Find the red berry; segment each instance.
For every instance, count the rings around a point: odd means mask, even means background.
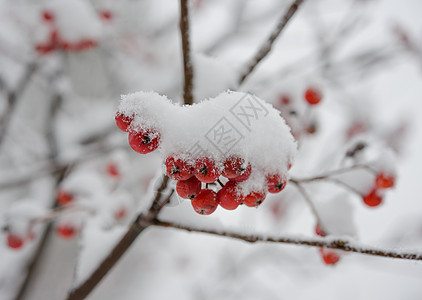
[[[394,186],[395,182],[395,177],[392,175],[387,175],[382,172],[378,174],[376,178],[376,187],[380,189],[384,189],[391,188]]]
[[[325,264],[328,265],[333,265],[337,263],[340,259],[340,255],[339,255],[333,250],[321,248],[319,248],[320,253]]]
[[[219,205],[225,209],[229,210],[233,210],[237,208],[241,203],[243,199],[242,200],[242,196],[238,193],[237,188],[237,183],[232,181],[230,181],[226,183],[224,187],[219,190],[217,194],[217,198]]]
[[[118,112],[117,112],[115,116],[115,119],[117,127],[123,131],[127,132],[129,127],[131,124],[133,120],[133,117],[129,116],[127,116]]]
[[[243,199],[243,203],[249,207],[256,207],[258,206],[265,200],[266,194],[265,192],[256,192],[254,191],[249,194]]]
[[[222,173],[223,176],[230,179],[238,177],[246,172],[249,167],[250,170],[250,163],[246,164],[245,160],[242,158],[235,156],[230,156],[224,163],[224,169]]]
[[[286,95],[287,94],[282,94],[279,98],[279,103],[283,105],[289,105],[291,103],[291,99],[290,96]]]
[[[112,15],[111,11],[107,10],[102,10],[98,13],[100,14],[100,18],[106,21],[110,21],[112,19]]]
[[[23,246],[24,242],[24,239],[17,235],[10,233],[8,233],[7,236],[7,244],[9,248],[15,249],[19,249]]]
[[[304,96],[305,100],[311,105],[315,105],[319,103],[321,101],[322,97],[321,93],[316,89],[312,87],[310,87],[306,89]]]
[[[216,181],[219,177],[220,176],[220,172],[216,166],[214,161],[209,158],[205,157],[198,160],[197,161],[195,165],[194,173],[197,178],[202,182],[207,183],[212,183]]]
[[[201,182],[195,177],[191,177],[190,179],[178,181],[176,185],[176,190],[179,196],[185,199],[191,199],[191,200],[197,197],[197,196],[201,191]]]
[[[141,154],[146,154],[151,152],[157,149],[160,143],[160,139],[161,137],[160,133],[156,130],[152,129],[142,129],[138,132],[134,131],[129,132],[128,140],[129,138],[129,144],[133,150]]]
[[[215,192],[209,189],[203,189],[191,202],[194,209],[197,213],[204,215],[208,215],[214,212],[216,209],[218,205],[217,196]]]
[[[54,49],[54,47],[52,45],[48,44],[39,44],[35,46],[35,50],[41,55],[45,55],[53,51]]]
[[[59,190],[58,192],[57,199],[57,203],[61,205],[66,205],[70,203],[74,200],[74,196],[70,193],[67,192],[63,190]]]
[[[185,161],[181,159],[174,159],[174,157],[168,157],[165,162],[167,174],[171,179],[176,180],[186,180],[192,177],[194,172],[194,168]]]
[[[325,237],[326,235],[326,234],[321,228],[319,224],[316,224],[315,228],[315,232],[318,236]]]
[[[127,211],[125,207],[121,207],[121,208],[114,212],[114,216],[115,220],[119,221],[125,218],[127,214]]]
[[[378,190],[374,188],[367,194],[362,197],[363,199],[363,201],[367,206],[372,207],[378,206],[382,201],[382,196],[379,195],[377,191]]]
[[[108,163],[107,166],[106,170],[109,175],[113,177],[120,177],[120,173],[116,164],[114,163]]]
[[[60,237],[64,239],[70,239],[74,237],[77,232],[76,228],[72,225],[67,223],[62,223],[64,224],[58,224],[56,228],[56,232],[58,235]]]
[[[47,22],[53,22],[54,20],[54,15],[51,11],[47,10],[44,10],[42,13],[42,19]]]
[[[282,175],[278,174],[271,174],[266,177],[268,190],[271,193],[277,193],[281,191],[285,188],[286,184],[286,181]]]

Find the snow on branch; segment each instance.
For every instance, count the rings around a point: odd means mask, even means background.
[[[277,243],[297,245],[326,248],[337,249],[345,251],[376,256],[412,260],[422,260],[422,253],[416,253],[387,249],[378,248],[361,245],[353,241],[349,241],[345,239],[340,239],[335,237],[323,238],[318,237],[312,238],[290,237],[275,237],[243,234],[234,232],[214,230],[215,229],[196,228],[164,221],[154,220],[151,225],[160,227],[171,228],[192,232],[203,233],[231,238],[245,241],[251,243],[262,242],[273,243]]]

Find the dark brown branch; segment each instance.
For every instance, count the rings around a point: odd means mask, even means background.
[[[275,41],[279,36],[289,21],[293,16],[297,10],[304,0],[295,0],[290,6],[286,13],[282,16],[278,23],[276,27],[273,31],[268,38],[260,48],[246,68],[244,73],[240,77],[239,82],[240,86],[245,80],[253,71],[256,67],[270,52]]]
[[[184,93],[183,91],[184,104],[193,105],[193,68],[190,55],[189,27],[189,17],[188,0],[180,0],[180,30],[181,34],[183,55],[184,75]]]
[[[402,259],[413,260],[422,260],[422,254],[401,252],[391,250],[387,250],[365,246],[354,245],[353,243],[342,239],[320,238],[307,239],[305,238],[277,237],[264,237],[257,235],[248,235],[231,232],[208,229],[200,229],[168,222],[162,221],[156,219],[150,224],[152,225],[161,227],[172,228],[192,232],[203,233],[236,239],[251,243],[261,242],[278,243],[316,247],[321,247],[326,248],[337,249],[345,251],[371,255],[376,256]]]
[[[167,197],[163,202],[162,199],[162,195],[167,186],[169,178],[165,176],[157,190],[155,196],[148,212],[146,215],[139,215],[129,228],[124,236],[86,281],[85,281],[70,293],[67,299],[70,300],[74,300],[85,299],[104,277],[114,266],[123,255],[129,248],[141,232],[145,230],[157,216],[163,206],[163,204],[170,200],[171,195]]]

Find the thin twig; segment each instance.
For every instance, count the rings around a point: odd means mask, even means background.
[[[253,71],[256,67],[268,54],[271,50],[274,42],[279,36],[289,21],[293,16],[297,10],[304,0],[295,0],[290,6],[286,13],[282,16],[278,23],[276,27],[270,35],[269,37],[260,48],[246,68],[244,73],[240,77],[238,85],[241,85],[245,80]]]
[[[189,26],[189,17],[188,0],[180,0],[180,30],[182,42],[183,57],[184,73],[184,91],[183,96],[184,100],[184,104],[191,105],[193,104],[193,68],[191,59],[190,54]]]
[[[318,225],[321,229],[323,232],[327,232],[325,227],[319,214],[314,204],[309,195],[306,191],[304,187],[299,183],[295,181],[292,181],[295,185],[305,200],[309,206],[316,220]]]
[[[219,236],[227,237],[245,241],[251,243],[259,242],[278,243],[315,247],[319,247],[343,250],[345,251],[371,255],[376,256],[402,259],[413,260],[422,260],[422,254],[389,250],[365,246],[356,245],[349,241],[341,239],[325,238],[316,238],[308,239],[304,238],[282,237],[265,237],[258,235],[248,235],[225,231],[209,229],[201,229],[169,222],[161,221],[156,219],[150,224],[155,226],[178,229],[190,232],[204,233]]]
[[[304,178],[299,178],[301,179],[296,178],[290,180],[299,183],[304,183],[323,180],[326,180],[331,177],[334,176],[346,173],[354,170],[361,169],[367,170],[371,172],[375,172],[375,170],[371,169],[370,166],[366,165],[353,165],[353,166],[335,170],[327,172],[323,174],[315,176]]]

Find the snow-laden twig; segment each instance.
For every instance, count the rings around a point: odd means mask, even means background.
[[[253,71],[258,64],[269,54],[275,41],[279,36],[289,21],[293,16],[296,12],[304,0],[295,0],[290,6],[286,13],[282,15],[277,25],[268,38],[260,48],[253,58],[247,66],[244,71],[241,75],[239,81],[240,86],[245,80]]]
[[[193,68],[191,59],[190,54],[190,43],[189,36],[190,38],[189,29],[189,17],[188,0],[180,0],[180,31],[181,35],[183,56],[184,74],[184,91],[183,96],[184,100],[184,104],[193,105]]]
[[[154,219],[150,225],[168,228],[172,228],[192,232],[203,233],[231,238],[251,243],[262,242],[273,243],[277,243],[317,247],[336,249],[375,256],[412,260],[422,260],[422,253],[415,253],[389,249],[385,249],[361,245],[355,242],[344,239],[332,237],[318,237],[312,238],[290,237],[275,237],[243,234],[234,232],[202,228],[196,228],[189,226]]]

